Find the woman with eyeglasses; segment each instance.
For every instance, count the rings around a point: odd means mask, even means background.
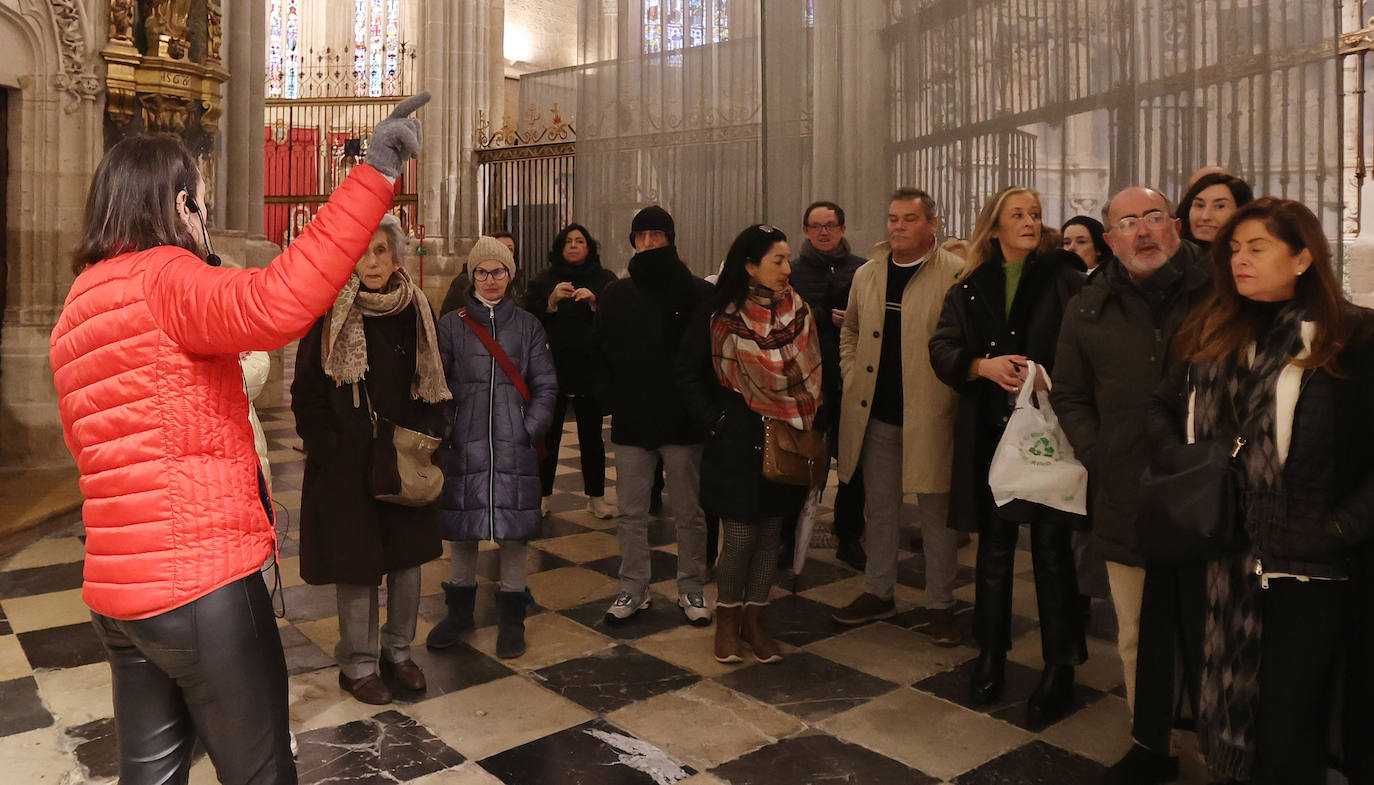
[[[1367,731],[1363,738],[1347,732],[1347,759],[1367,758],[1370,650],[1366,649],[1372,609],[1370,539],[1374,531],[1374,434],[1374,313],[1351,304],[1341,291],[1321,221],[1301,202],[1265,197],[1239,208],[1221,229],[1212,248],[1215,286],[1211,296],[1184,321],[1174,344],[1181,361],[1167,373],[1150,409],[1150,428],[1157,458],[1196,442],[1245,440],[1237,455],[1241,473],[1241,529],[1229,554],[1207,562],[1202,674],[1197,725],[1199,744],[1214,779],[1258,785],[1318,785],[1326,781],[1332,689],[1342,662],[1352,663],[1345,682],[1348,722]],[[1370,782],[1351,769],[1350,782]]]
[[[440,452],[446,480],[439,502],[443,537],[451,542],[452,581],[442,583],[448,613],[426,638],[431,648],[451,647],[473,626],[479,540],[493,541],[499,545],[499,588],[496,597],[498,619],[497,656],[515,658],[525,653],[524,618],[530,599],[526,586],[528,541],[539,537],[541,523],[539,466],[535,446],[549,427],[558,392],[556,373],[545,330],[537,317],[522,308],[509,293],[516,269],[508,247],[490,237],[478,238],[463,269],[471,282],[465,306],[439,319],[440,352],[452,397],[448,431]]]
[[[716,564],[718,589],[714,657],[723,664],[742,661],[743,642],[749,644],[757,661],[769,664],[782,660],[781,648],[766,630],[764,618],[772,588],[783,521],[801,510],[808,488],[774,482],[763,477],[765,420],[774,418],[802,431],[816,428],[822,395],[822,362],[815,314],[789,283],[791,251],[783,231],[761,224],[744,230],[731,245],[716,286],[714,307],[698,312],[678,357],[677,378],[690,411],[708,433],[702,456],[700,499],[703,510],[720,518],[724,528],[723,549]]]
[[[1040,197],[1034,190],[1013,187],[1002,190],[986,203],[976,223],[964,275],[947,293],[936,331],[929,342],[931,361],[938,377],[961,394],[956,416],[949,526],[979,534],[973,628],[980,652],[970,683],[970,700],[978,706],[997,702],[1003,690],[1006,655],[1011,645],[1013,562],[1021,524],[1029,524],[1045,670],[1028,702],[1027,722],[1040,728],[1066,716],[1073,704],[1074,667],[1086,659],[1086,649],[1072,542],[1073,530],[1086,526],[1086,519],[1018,500],[1001,507],[995,506],[988,480],[992,458],[1032,361],[1051,374],[1059,329],[1067,301],[1084,285],[1081,259],[1052,245],[1043,225]]]

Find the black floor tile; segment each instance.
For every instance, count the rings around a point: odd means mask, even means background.
[[[974,657],[956,669],[932,676],[913,685],[918,689],[973,710],[984,713],[1032,732],[1037,732],[1045,728],[1031,726],[1026,721],[1027,702],[1040,677],[1040,671],[1015,662],[1007,662],[1005,673],[1006,684],[1000,700],[988,706],[973,706],[969,699],[969,685],[971,674],[977,662]],[[1081,684],[1075,684],[1075,710],[1100,699],[1104,693]]]
[[[612,623],[605,622],[606,611],[610,604],[610,597],[562,611],[564,615],[603,634],[619,640],[634,640],[687,624],[687,620],[676,603],[676,598],[670,599],[651,592],[651,604],[649,608],[638,612],[628,620]]]
[[[859,573],[844,563],[834,564],[809,558],[804,561],[802,572],[794,575],[790,569],[779,570],[775,582],[776,586],[794,592],[801,592],[850,578]]]
[[[582,658],[567,661],[544,668],[536,672],[546,687],[596,713],[607,714],[632,703],[688,686],[700,680],[700,676],[672,665],[626,645],[619,646]]]
[[[528,574],[556,569],[574,565],[571,561],[547,552],[537,548],[526,548],[526,562]],[[477,575],[490,581],[499,581],[500,573],[500,554],[499,549],[478,551],[476,571]]]
[[[1095,762],[1040,741],[1032,741],[1024,746],[1003,755],[957,778],[954,785],[1095,785],[1100,782],[1105,768]]]
[[[0,737],[7,736],[53,725],[54,719],[41,702],[36,681],[31,675],[23,678],[0,682],[0,705],[5,709],[0,714]]]
[[[338,612],[337,598],[334,585],[305,585],[285,587],[281,590],[281,601],[284,605],[286,617],[291,622],[311,621],[336,616]]]
[[[650,550],[650,570],[651,574],[650,583],[656,583],[667,580],[675,580],[677,575],[677,558],[674,554],[658,550]],[[594,570],[613,578],[619,579],[621,560],[621,556],[618,554],[580,565],[586,568]]]
[[[899,762],[858,746],[821,733],[785,739],[712,769],[711,774],[732,785],[778,785],[782,783],[811,783],[827,785],[932,785],[939,781]]]
[[[925,589],[925,560],[923,554],[916,554],[900,562],[898,566],[898,583],[920,589]],[[954,584],[954,589],[973,584],[977,570],[970,566],[959,564],[956,568]]]
[[[840,624],[832,619],[833,607],[798,595],[792,595],[773,600],[766,610],[766,621],[768,628],[775,638],[793,646],[804,646],[844,632],[850,628]]]
[[[544,518],[541,524],[539,539],[548,539],[565,536],[586,533],[594,530],[565,519],[556,514],[561,511],[556,511]],[[573,510],[581,510],[580,505]]]
[[[580,479],[577,487],[579,492],[569,492],[556,488],[549,501],[550,516],[551,518],[560,513],[582,511],[586,505],[586,500],[580,493]]]
[[[925,634],[930,623],[931,611],[925,607],[917,607],[886,620],[887,622]],[[971,630],[972,612],[972,604],[957,599],[951,609],[955,615],[955,621],[961,632],[961,644],[967,646],[976,646]]]
[[[674,760],[657,747],[635,738],[602,720],[593,720],[506,751],[480,761],[481,767],[507,785],[671,785],[695,774],[695,770]]]
[[[498,583],[492,582],[478,583],[473,611],[474,623],[477,628],[490,626],[497,623],[496,595],[500,588]],[[437,623],[447,615],[448,611],[444,594],[441,590],[439,594],[424,596],[420,600],[419,615],[432,623]],[[539,612],[540,608],[536,603],[527,607],[527,616],[531,616]],[[493,568],[495,573],[500,570]]]
[[[103,718],[65,729],[65,733],[75,745],[75,754],[82,765],[86,767],[88,776],[93,779],[110,778],[118,777],[119,771],[119,754],[117,734],[113,718]]]
[[[309,672],[332,666],[336,663],[330,653],[323,650],[292,625],[278,628],[284,652],[288,673],[292,675]]]
[[[297,767],[302,785],[321,783],[383,783],[406,782],[464,763],[465,758],[412,719],[398,711],[386,711],[368,719],[299,734]]]
[[[716,679],[722,684],[796,716],[808,722],[814,722],[859,705],[895,689],[897,685],[844,666],[809,652],[795,652],[788,655],[779,663],[754,665],[722,675]]]
[[[13,630],[4,612],[2,607],[0,607],[0,635],[8,635],[13,633]]]
[[[106,654],[91,623],[86,622],[66,626],[19,633],[18,638],[30,664],[34,669],[45,668],[55,669],[76,667],[106,660]]]
[[[423,696],[401,696],[409,700],[424,700],[489,682],[512,675],[513,671],[501,663],[463,642],[442,650],[429,649],[421,639],[411,646],[411,656],[426,674],[427,690]]]
[[[82,584],[83,561],[23,569],[0,573],[0,600],[68,590],[80,588]]]

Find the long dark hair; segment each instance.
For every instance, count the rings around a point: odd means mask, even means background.
[[[1231,193],[1238,209],[1254,201],[1253,191],[1250,185],[1241,179],[1226,173],[1212,173],[1199,178],[1186,192],[1176,208],[1176,216],[1181,222],[1180,237],[1191,242],[1199,243],[1192,231],[1190,220],[1191,204],[1203,190],[1215,185],[1225,185]],[[1218,234],[1218,244],[1220,244],[1220,234]]]
[[[1237,227],[1242,223],[1253,220],[1261,221],[1269,233],[1282,242],[1295,254],[1307,249],[1312,259],[1310,268],[1297,279],[1294,300],[1306,310],[1305,319],[1315,322],[1316,330],[1309,356],[1294,363],[1305,369],[1323,368],[1337,373],[1336,359],[1349,337],[1345,314],[1346,301],[1333,271],[1330,248],[1318,218],[1301,202],[1265,196],[1240,207],[1222,228],[1210,252],[1214,276],[1214,289],[1206,302],[1191,313],[1179,330],[1175,345],[1177,355],[1194,364],[1216,362],[1245,350],[1255,339],[1260,328],[1257,305],[1237,292],[1231,266],[1231,243]]]
[[[716,313],[723,312],[728,306],[741,304],[748,294],[751,281],[745,265],[750,263],[758,265],[776,243],[788,241],[785,233],[775,227],[763,224],[746,227],[733,242],[727,254],[716,284],[715,297]]]
[[[202,252],[196,238],[176,212],[177,194],[184,189],[190,198],[195,199],[199,173],[195,160],[176,137],[164,134],[132,136],[117,143],[107,151],[96,170],[86,203],[82,235],[72,255],[72,271],[77,275],[91,265],[116,255],[161,246],[181,247],[199,256]],[[200,205],[203,220],[205,207]]]
[[[559,265],[568,264],[563,257],[563,252],[571,232],[578,231],[583,234],[588,246],[588,254],[583,267],[600,267],[599,250],[599,244],[582,224],[570,223],[561,230],[554,238],[548,256],[549,265]]]
[[[1089,233],[1091,241],[1097,253],[1099,268],[1113,258],[1112,252],[1105,240],[1105,230],[1103,224],[1095,218],[1083,215],[1077,215],[1064,222],[1061,228],[1061,240],[1068,227],[1076,225],[1084,227]]]

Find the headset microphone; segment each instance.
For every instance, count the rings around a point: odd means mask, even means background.
[[[217,267],[222,266],[222,260],[213,251],[205,224],[205,220],[204,216],[200,214],[199,207],[195,200],[188,195],[186,202],[187,209],[192,213],[196,214],[201,228],[205,247],[207,254],[206,261],[210,266]]]

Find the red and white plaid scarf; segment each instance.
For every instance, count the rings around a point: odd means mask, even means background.
[[[741,305],[731,305],[711,319],[713,363],[718,380],[726,387],[740,393],[751,410],[763,416],[784,421],[799,429],[810,429],[819,406],[822,387],[821,361],[815,324],[810,310],[802,299],[790,286],[777,292],[755,285]]]

